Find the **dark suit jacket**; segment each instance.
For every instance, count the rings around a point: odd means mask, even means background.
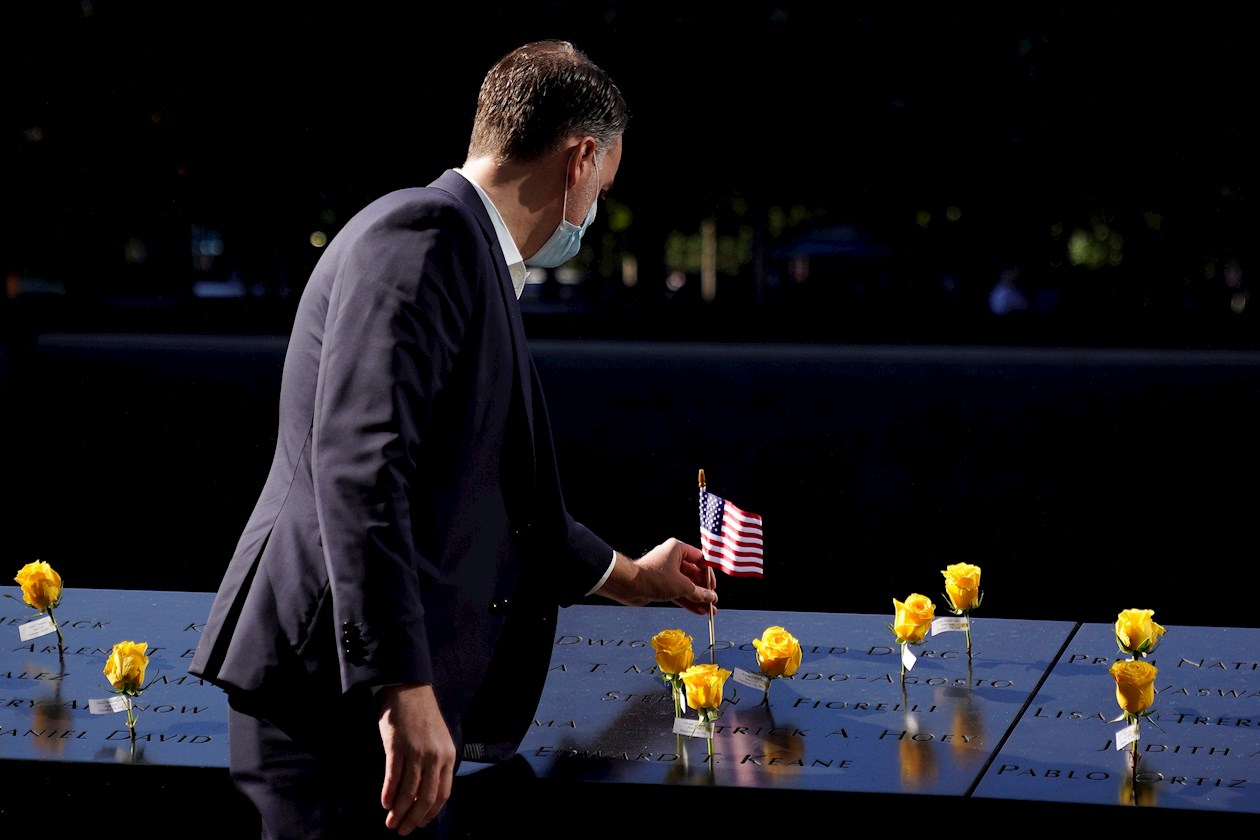
[[[381,197],[352,218],[323,253],[304,290],[288,345],[280,393],[278,438],[271,470],[218,591],[189,670],[242,699],[287,702],[298,683],[335,696],[393,682],[432,682],[459,747],[465,739],[461,726],[479,689],[498,712],[482,719],[487,732],[467,733],[467,740],[518,740],[534,713],[549,661],[557,606],[578,601],[598,581],[612,558],[612,548],[570,516],[563,501],[545,406],[509,275],[489,217],[475,190],[462,176],[449,170],[426,188],[403,189]]]

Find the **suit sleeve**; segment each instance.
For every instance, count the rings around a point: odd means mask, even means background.
[[[539,495],[552,503],[547,508],[560,514],[549,522],[548,536],[553,542],[550,555],[560,571],[552,577],[553,591],[561,606],[569,606],[588,595],[603,582],[611,568],[614,557],[613,548],[598,535],[573,517],[567,509],[557,465],[557,459],[545,397],[536,368],[531,361],[530,368],[535,416],[535,445],[539,463],[551,465]]]
[[[448,380],[471,316],[483,255],[465,221],[449,206],[410,205],[377,222],[347,252],[330,300],[316,392],[313,440],[316,505],[333,603],[343,691],[359,685],[433,681],[434,674],[418,574],[432,573],[430,560],[420,555],[411,529],[409,490],[423,466],[412,461],[430,425],[433,403]]]

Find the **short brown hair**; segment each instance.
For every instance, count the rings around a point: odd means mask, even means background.
[[[625,130],[630,116],[623,96],[608,74],[568,41],[546,40],[523,45],[500,59],[487,74],[480,89],[468,153],[469,158],[488,155],[498,163],[509,161],[528,162],[554,149],[569,137],[593,135],[601,152],[607,150]]]

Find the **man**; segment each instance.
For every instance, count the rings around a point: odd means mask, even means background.
[[[493,760],[511,755],[533,719],[549,662],[557,608],[594,593],[627,606],[670,601],[703,616],[717,600],[699,549],[672,539],[633,561],[569,516],[562,496],[543,395],[522,328],[517,302],[528,266],[555,267],[571,258],[619,168],[628,113],[620,92],[603,70],[565,41],[523,45],[489,70],[480,93],[466,162],[427,186],[386,194],[351,219],[328,247],[308,281],[295,318],[282,376],[278,442],[270,473],[220,587],[189,670],[228,691],[231,768],[237,787],[257,805],[265,837],[332,837],[450,831],[447,803],[461,758]]]

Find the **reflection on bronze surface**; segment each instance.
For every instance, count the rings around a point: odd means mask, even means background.
[[[59,684],[56,693],[36,701],[33,711],[31,729],[37,733],[46,733],[34,739],[36,748],[52,757],[60,756],[64,751],[65,739],[56,736],[68,728],[71,720],[71,711],[62,703]]]
[[[71,720],[71,710],[63,703],[62,692],[62,682],[65,676],[64,653],[60,657],[60,667],[58,678],[53,683],[53,693],[35,701],[32,717],[31,729],[37,732],[49,733],[48,737],[39,737],[35,739],[36,748],[52,756],[60,756],[64,751],[64,739],[53,734],[64,732],[68,727]],[[35,666],[29,666],[33,671]]]
[[[914,713],[907,711],[903,714],[904,733],[898,742],[899,770],[903,790],[924,790],[933,788],[938,775],[938,768],[935,751],[936,747],[933,739],[918,740],[914,739],[920,730],[919,721]],[[908,708],[905,704],[905,693],[903,689],[903,707]]]
[[[130,737],[125,746],[120,744],[116,746],[103,746],[96,751],[94,758],[98,760],[112,760],[116,763],[123,764],[138,764],[145,763],[145,748],[143,743],[138,743],[136,739]]]
[[[676,735],[678,761],[670,765],[665,778],[667,783],[701,786],[711,786],[716,785],[715,762],[709,759],[707,752],[709,739]],[[692,760],[690,753],[692,749],[697,750],[696,759]]]
[[[938,772],[934,743],[930,741],[917,741],[907,735],[898,741],[900,776],[903,790],[925,790],[933,788]]]
[[[1130,765],[1128,772],[1122,774],[1117,801],[1122,805],[1131,805],[1149,807],[1157,805],[1158,795],[1158,784],[1164,776],[1151,765],[1141,763],[1140,758],[1136,766]]]
[[[944,693],[952,702],[953,710],[951,721],[953,738],[952,747],[958,754],[973,754],[978,758],[982,757],[982,753],[973,747],[983,744],[985,732],[985,717],[973,694],[972,664],[969,659],[967,667],[967,686],[962,689],[946,689]]]
[[[793,732],[773,732],[764,739],[766,764],[765,771],[775,774],[794,774],[800,771],[806,751],[805,739],[793,728]]]

